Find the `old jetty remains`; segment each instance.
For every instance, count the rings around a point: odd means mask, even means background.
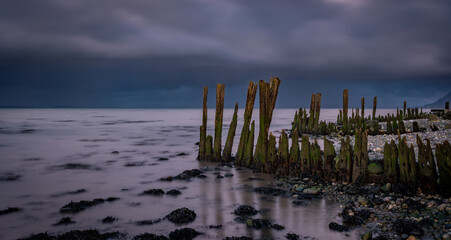
[[[403,120],[425,118],[429,116],[421,110],[407,108],[407,102],[403,103],[403,110],[398,110],[396,115],[376,116],[377,96],[373,101],[373,111],[371,115],[365,116],[365,99],[361,98],[361,111],[352,109],[350,117],[348,111],[349,92],[346,88],[343,92],[343,107],[339,112],[336,123],[327,122],[319,120],[321,105],[321,93],[312,94],[309,110],[300,108],[295,114],[290,135],[283,128],[278,139],[269,130],[280,84],[280,79],[272,76],[269,82],[261,80],[257,84],[253,82],[249,83],[244,114],[244,121],[235,157],[232,156],[232,148],[237,125],[238,104],[236,104],[223,150],[221,141],[222,132],[225,88],[223,84],[218,84],[216,90],[216,106],[214,136],[207,135],[207,103],[208,87],[203,88],[203,112],[202,123],[200,127],[199,160],[223,162],[233,162],[237,166],[248,167],[262,172],[275,174],[279,176],[304,177],[322,181],[359,184],[372,183],[383,183],[402,184],[408,188],[415,189],[419,188],[423,193],[430,194],[438,193],[445,197],[451,197],[451,144],[447,141],[436,145],[435,157],[429,140],[424,141],[417,136],[418,156],[416,160],[413,144],[408,146],[405,137],[401,138],[401,134],[406,132]],[[377,172],[369,171],[376,163],[370,163],[368,155],[368,135],[381,134],[379,122],[387,122],[387,130],[383,134],[398,134],[398,143],[393,141],[385,143],[382,171]],[[259,128],[255,147],[255,121],[251,119],[257,92],[259,88]],[[334,132],[341,136],[340,149],[337,153],[332,142],[324,136]],[[311,135],[323,135],[324,146],[322,151],[316,139],[310,139]],[[350,135],[355,135],[355,145],[351,145]],[[419,127],[414,122],[412,131]]]

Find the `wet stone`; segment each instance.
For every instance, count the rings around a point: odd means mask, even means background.
[[[100,204],[104,203],[106,201],[110,202],[118,200],[119,198],[110,197],[105,200],[100,198],[92,200],[93,201],[87,201],[83,200],[78,202],[72,202],[72,201],[68,204],[62,207],[60,210],[61,213],[77,213],[86,209],[94,206]]]
[[[145,233],[143,234],[139,234],[132,238],[132,240],[168,240],[168,238],[166,236],[153,234],[151,233]]]
[[[165,192],[161,189],[148,189],[150,190],[143,191],[141,194],[141,195],[145,195],[160,196],[165,194]]]
[[[194,177],[196,177],[202,174],[203,172],[197,169],[192,169],[190,170],[186,170],[184,171],[180,174],[174,177],[174,179],[181,180],[188,180]]]
[[[185,208],[180,208],[171,212],[171,213],[166,216],[166,218],[170,221],[174,223],[188,223],[194,221],[196,217],[196,213],[194,211],[184,207]]]
[[[111,223],[112,223],[118,220],[117,218],[110,216],[105,217],[102,221],[102,223],[106,224]]]
[[[252,240],[252,238],[245,236],[235,237],[237,236],[233,236],[231,237],[226,237],[222,239],[225,240]]]
[[[69,217],[64,217],[60,219],[57,223],[53,224],[54,226],[67,225],[77,223],[74,221]]]
[[[293,205],[298,206],[304,206],[308,205],[308,202],[301,200],[296,200],[292,202]]]
[[[219,229],[223,227],[223,225],[209,225],[208,228],[213,229]]]
[[[231,173],[228,173],[224,174],[224,177],[231,177],[235,176]]]
[[[96,240],[119,239],[125,239],[126,235],[117,231],[115,232],[109,232],[102,234],[96,229],[90,229],[88,230],[76,230],[70,231],[60,235],[56,236],[49,235],[48,233],[43,233],[33,234],[29,236],[24,238],[20,238],[20,240],[73,240]]]
[[[158,161],[167,161],[170,159],[163,157],[161,157],[156,160]]]
[[[191,228],[180,228],[182,229],[177,229],[171,232],[170,231],[169,238],[172,240],[189,240],[193,239],[199,235],[202,234]]]
[[[357,226],[358,226],[364,223],[370,216],[372,212],[369,212],[371,211],[365,209],[361,210],[357,210],[352,207],[353,206],[348,206],[343,209],[343,210],[341,214],[343,219],[343,222],[348,225]]]
[[[55,169],[60,170],[58,169],[69,170],[95,170],[97,171],[102,170],[101,168],[93,166],[88,164],[78,163],[68,163],[63,165],[55,166],[51,167],[51,169]]]
[[[189,154],[182,152],[180,153],[179,153],[175,156],[185,156],[189,155]]]
[[[247,205],[240,205],[234,212],[235,215],[242,216],[252,216],[257,214],[259,212],[256,209],[251,206]]]
[[[0,181],[15,181],[21,178],[21,175],[17,174],[10,173],[6,173],[1,176],[0,177]]]
[[[290,232],[285,235],[285,237],[289,240],[299,240],[300,238],[300,236],[294,233]]]
[[[167,192],[166,193],[167,195],[176,196],[183,194],[181,193],[182,192],[176,189],[172,189]]]
[[[419,234],[422,235],[423,231],[419,224],[415,221],[406,219],[399,219],[394,222],[394,227],[396,231],[399,235],[406,234],[410,234],[414,232]]]
[[[331,222],[330,224],[329,222],[329,229],[330,229],[334,231],[342,232],[346,232],[349,231],[349,228],[343,225],[341,225],[335,222]]]
[[[119,154],[119,151],[112,151],[111,154]]]
[[[286,190],[276,188],[268,187],[258,187],[254,189],[255,192],[267,195],[278,196],[283,195],[288,192],[284,191]]]
[[[0,215],[4,215],[12,213],[21,211],[21,209],[16,207],[9,207],[3,210],[0,210]]]
[[[153,220],[147,220],[137,221],[136,224],[140,226],[145,225],[152,225],[160,222],[163,220],[160,218]]]

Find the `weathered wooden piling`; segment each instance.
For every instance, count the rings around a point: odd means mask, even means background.
[[[314,127],[315,117],[315,113],[316,95],[314,94],[312,94],[310,107],[309,114],[309,118],[307,130],[308,133],[313,133]]]
[[[221,146],[222,134],[223,117],[224,101],[224,96],[225,86],[222,84],[217,84],[216,95],[216,104],[215,125],[215,131],[214,142],[213,155],[213,159],[216,161],[221,161],[221,152],[222,144]]]
[[[393,134],[392,122],[389,118],[387,121],[387,128],[386,133],[389,134]]]
[[[292,135],[292,145],[290,149],[290,155],[289,159],[290,165],[290,175],[294,177],[297,176],[298,176],[300,167],[299,166],[299,159],[300,151],[298,138],[297,129],[294,130],[297,130],[293,132]]]
[[[447,198],[451,197],[451,146],[447,139],[441,144],[437,144],[436,147],[436,158],[439,171],[440,181],[439,179],[440,185],[440,189],[442,196]]]
[[[253,82],[249,82],[246,101],[244,116],[244,122],[241,134],[237,151],[235,158],[235,164],[239,166],[243,165],[242,158],[243,160],[245,146],[248,140],[248,136],[249,136],[251,130],[249,129],[250,127],[253,109],[256,96],[257,89],[257,85]]]
[[[344,89],[343,92],[343,129],[342,127],[344,135],[345,134],[347,134],[350,132],[348,120],[348,95],[349,91],[348,89]]]
[[[368,131],[366,130],[362,131],[362,129],[357,129],[355,135],[354,155],[352,171],[352,183],[366,183],[368,174],[368,151],[367,147],[368,143]]]
[[[259,134],[255,151],[254,157],[257,165],[263,164],[267,156],[268,142],[268,133],[278,93],[278,89],[280,84],[280,79],[276,77],[271,77],[270,83],[266,83],[263,79],[259,81],[259,92],[260,112],[259,121],[260,119]]]
[[[247,135],[247,139],[244,148],[243,159],[242,166],[250,167],[252,164],[254,158],[253,157],[254,142],[255,126],[255,121],[252,121],[251,128],[250,132]]]
[[[321,151],[316,139],[315,139],[314,143],[311,144],[310,149],[311,158],[312,166],[312,175],[317,178],[322,178],[323,176],[323,160],[321,156]]]
[[[419,122],[414,121],[412,124],[412,132],[419,132],[420,130],[418,123]]]
[[[324,177],[326,181],[334,181],[336,180],[335,161],[336,154],[334,146],[332,141],[327,140],[325,136],[324,137]],[[301,151],[302,153],[302,148]]]
[[[279,164],[278,165],[277,171],[277,175],[289,176],[289,148],[288,137],[285,131],[284,132],[283,128],[281,134],[279,138],[278,160]]]
[[[445,114],[448,110],[449,112],[449,101],[445,102]]]
[[[403,117],[402,115],[403,119],[405,119],[406,109],[407,105],[406,101],[404,101],[403,108]]]
[[[377,100],[377,96],[374,96],[373,102],[373,106],[372,119],[375,120],[376,116]]]
[[[205,146],[205,152],[204,159],[209,160],[211,160],[213,156],[213,139],[211,135],[209,135],[206,137]]]
[[[226,141],[223,152],[223,161],[227,161],[225,162],[231,161],[233,160],[231,156],[232,148],[236,130],[237,124],[238,102],[237,104],[236,102],[234,112],[231,123],[229,129]]]
[[[265,172],[268,173],[275,173],[276,169],[277,159],[278,158],[277,154],[276,143],[276,139],[274,135],[270,132],[268,144],[268,148],[266,161],[265,166]]]
[[[318,126],[319,128],[320,108],[321,110],[321,93],[317,93],[315,101],[315,112],[314,129],[314,133],[317,134],[319,133]]]
[[[202,124],[200,128],[200,133],[199,150],[198,159],[203,160],[205,159],[206,134],[207,124],[207,103],[208,87],[206,86],[204,86],[203,91],[203,109]]]
[[[300,160],[301,158],[300,164],[301,172],[307,172],[309,173],[311,169],[311,158],[310,147],[309,136],[307,135],[302,135],[301,144],[301,155]]]
[[[437,193],[438,187],[437,182],[437,178],[436,167],[434,159],[432,150],[429,139],[426,140],[428,144],[424,144],[420,137],[417,134],[418,155],[418,159],[420,178],[420,187],[423,193],[428,194],[433,194]]]
[[[341,140],[341,147],[340,152],[339,159],[337,163],[337,173],[338,171],[337,179],[338,181],[343,182],[349,183],[352,181],[353,151],[352,147],[350,143],[350,139],[349,135],[347,136],[346,137],[346,141],[342,139]]]
[[[392,139],[390,143],[386,142],[384,146],[384,156],[383,160],[384,170],[385,177],[387,182],[392,183],[397,183],[399,178],[398,157],[398,150],[396,144],[394,140],[393,141]]]

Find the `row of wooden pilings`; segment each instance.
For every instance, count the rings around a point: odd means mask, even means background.
[[[308,135],[301,135],[301,142],[300,146],[297,126],[291,134],[291,146],[289,146],[289,136],[283,129],[280,135],[276,147],[276,138],[269,130],[280,84],[280,79],[272,77],[269,83],[262,80],[258,82],[259,92],[259,120],[260,126],[256,145],[254,150],[255,123],[252,119],[252,114],[257,91],[257,84],[250,82],[248,89],[244,117],[244,122],[236,154],[232,158],[232,148],[237,125],[238,103],[235,108],[224,148],[221,144],[225,85],[218,84],[216,90],[216,108],[214,137],[206,134],[207,124],[207,102],[208,88],[204,86],[203,97],[203,119],[200,127],[199,160],[228,162],[235,161],[235,165],[252,168],[263,172],[276,174],[280,176],[307,177],[317,180],[333,182],[363,184],[369,182],[403,184],[413,189],[419,186],[423,193],[433,194],[439,193],[447,197],[451,197],[451,147],[448,141],[436,145],[435,159],[428,139],[425,144],[418,136],[418,162],[416,161],[413,146],[407,147],[406,138],[399,138],[399,145],[393,141],[385,144],[382,174],[373,174],[368,172],[368,129],[356,128],[354,132],[356,142],[352,147],[349,135],[341,139],[338,157],[332,141],[324,138],[324,148],[322,152],[316,139],[311,143]],[[321,94],[317,94],[311,100],[316,104],[310,108],[310,117],[301,125],[314,132],[319,126],[319,117]],[[343,108],[343,116],[347,116],[347,108]],[[362,105],[364,110],[364,99]]]

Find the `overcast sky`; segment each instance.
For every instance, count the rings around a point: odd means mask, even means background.
[[[202,107],[202,86],[210,86],[209,104],[213,105],[216,83],[226,84],[225,107],[232,107],[237,100],[243,108],[246,96],[248,82],[277,76],[282,80],[277,107],[308,107],[311,93],[322,92],[324,107],[340,107],[342,90],[349,87],[351,105],[359,106],[361,97],[366,97],[368,104],[376,94],[381,107],[402,106],[402,101],[407,100],[410,105],[420,105],[434,101],[451,91],[451,0],[414,0],[404,1],[382,0],[310,0],[285,1],[243,0],[239,1],[187,0],[2,0],[0,4],[0,105],[40,107],[66,106],[85,107]]]

